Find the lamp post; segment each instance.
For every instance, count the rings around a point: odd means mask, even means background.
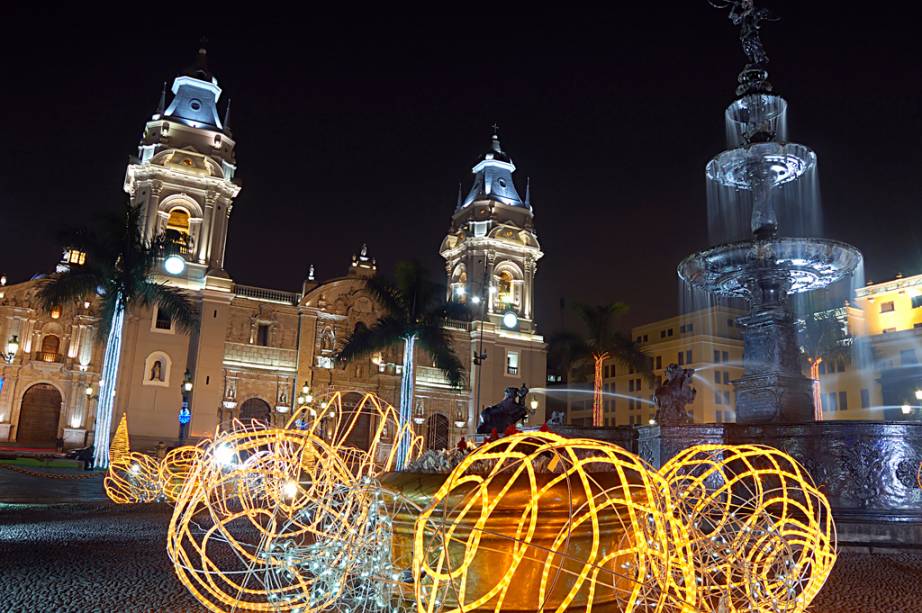
[[[537,410],[539,406],[539,402],[537,398],[532,397],[530,404],[530,412],[529,417],[533,419],[536,414]]]
[[[6,351],[4,356],[5,360],[8,364],[12,364],[15,357],[19,350],[20,346],[18,336],[14,335],[10,337],[10,338],[6,346]]]
[[[188,425],[191,420],[190,398],[193,387],[192,376],[188,369],[184,373],[182,388],[182,402],[178,417],[179,425],[179,443],[183,445],[188,433]]]

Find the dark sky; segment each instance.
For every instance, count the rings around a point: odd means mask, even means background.
[[[701,0],[660,3],[608,3],[609,13],[560,4],[552,14],[497,4],[464,5],[454,12],[370,15],[355,5],[342,14],[279,14],[265,19],[224,7],[226,19],[159,6],[139,15],[67,15],[55,12],[7,15],[0,43],[2,143],[0,150],[0,223],[4,245],[0,268],[14,281],[51,269],[59,256],[53,229],[120,205],[125,166],[156,103],[161,84],[192,62],[200,35],[208,35],[210,64],[233,107],[232,121],[243,188],[232,214],[226,268],[238,282],[296,290],[311,262],[322,279],[343,274],[353,252],[365,241],[385,271],[399,258],[419,257],[441,274],[437,252],[455,202],[458,180],[469,186],[471,164],[488,148],[491,123],[499,123],[503,147],[515,160],[520,191],[529,175],[539,237],[545,252],[537,277],[538,319],[546,333],[559,326],[558,300],[631,303],[630,324],[673,315],[677,308],[676,264],[688,253],[706,246],[704,164],[723,148],[723,114],[744,59],[726,15]],[[790,102],[790,137],[818,152],[827,235],[857,245],[865,254],[869,279],[922,272],[919,233],[922,156],[922,86],[915,17],[887,4],[854,8],[843,2],[763,2],[784,18],[763,31],[775,88]]]

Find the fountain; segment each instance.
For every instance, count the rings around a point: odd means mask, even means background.
[[[811,183],[816,169],[816,155],[809,147],[787,141],[786,126],[787,101],[772,93],[763,57],[750,55],[750,62],[739,76],[738,97],[725,112],[730,148],[713,158],[705,168],[710,193],[717,210],[749,210],[749,237],[720,244],[689,256],[678,266],[678,276],[692,288],[719,298],[738,298],[749,303],[749,313],[738,320],[744,339],[744,376],[735,382],[738,423],[809,422],[814,416],[811,380],[801,373],[794,316],[788,298],[794,294],[820,290],[850,276],[863,261],[860,252],[848,244],[821,238],[783,236],[780,220],[797,214],[796,208],[810,204],[788,196],[805,192],[798,183]],[[761,43],[743,40],[744,49],[761,49]],[[744,30],[743,36],[753,36],[756,26]]]

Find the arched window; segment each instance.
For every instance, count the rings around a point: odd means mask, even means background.
[[[51,334],[43,336],[40,355],[41,361],[48,362],[55,362],[57,359],[60,347],[60,337]]]
[[[502,304],[509,304],[514,303],[513,276],[509,271],[504,270],[499,273],[497,277],[497,295],[498,301]]]
[[[167,222],[167,229],[175,231],[187,236],[190,234],[190,214],[185,209],[177,207],[171,210]]]

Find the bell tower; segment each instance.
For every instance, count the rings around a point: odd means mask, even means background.
[[[169,282],[194,289],[204,288],[206,278],[229,279],[224,267],[225,245],[229,219],[234,199],[241,189],[236,180],[235,142],[232,138],[229,123],[230,102],[226,105],[223,123],[217,107],[222,91],[207,65],[207,51],[200,47],[195,63],[174,79],[171,89],[172,99],[167,107],[166,83],[157,110],[145,126],[137,156],[128,166],[124,186],[132,204],[140,207],[144,238],[150,242],[161,236],[167,239],[167,255],[178,255],[183,261],[166,262],[163,274]]]
[[[440,253],[446,261],[449,300],[470,303],[476,312],[484,308],[484,318],[500,329],[529,333],[534,333],[534,279],[538,260],[543,256],[535,231],[529,185],[526,181],[525,199],[520,198],[512,176],[516,169],[510,157],[502,150],[495,125],[490,148],[473,167],[474,183],[464,198],[459,186],[458,199],[448,234],[442,242]]]

